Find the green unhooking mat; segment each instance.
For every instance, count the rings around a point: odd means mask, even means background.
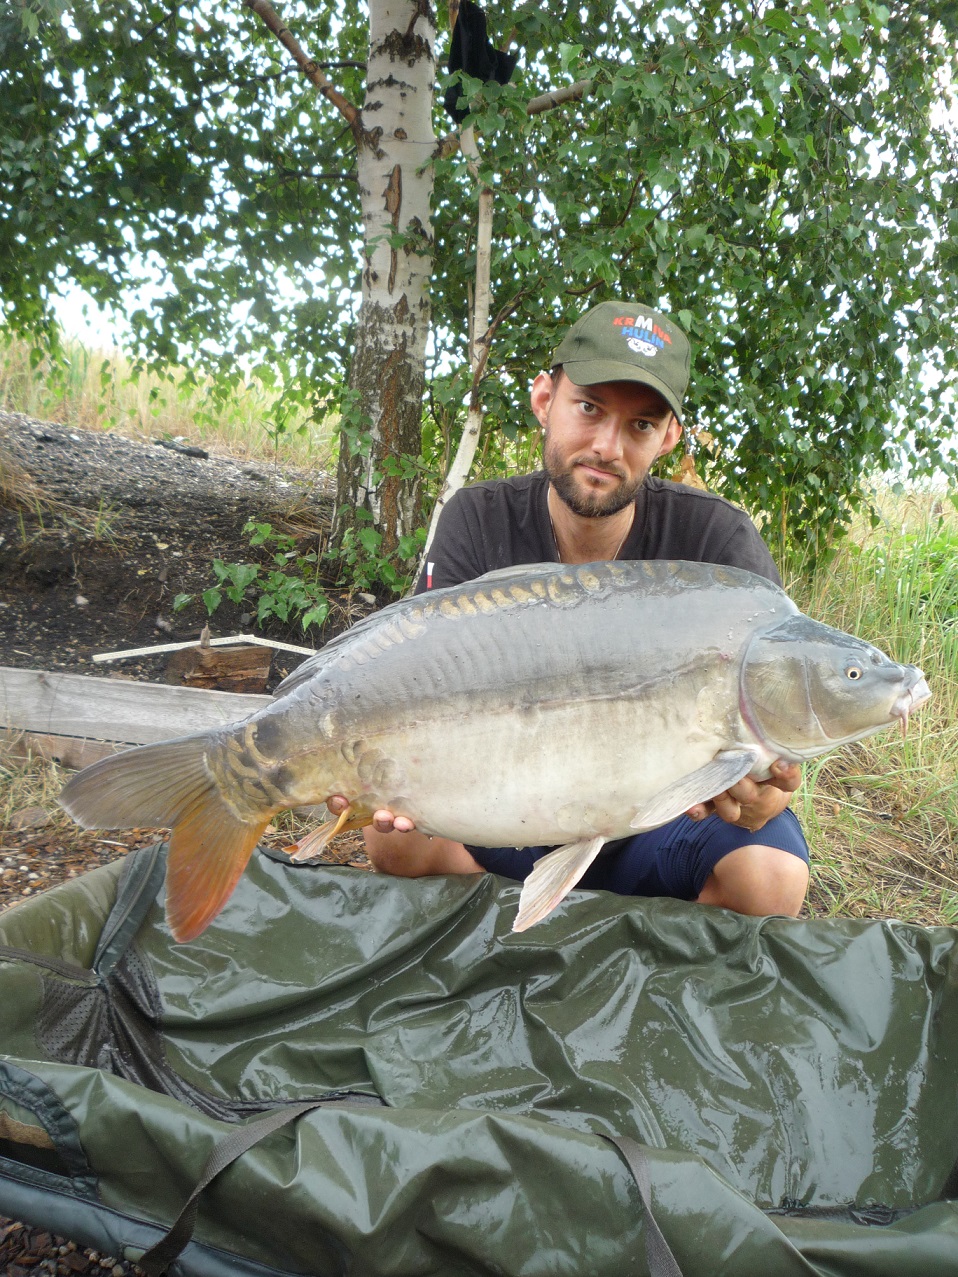
[[[512,935],[518,888],[492,876],[406,881],[345,869],[294,867],[258,853],[221,916],[195,943],[174,945],[162,919],[163,849],[154,847],[36,898],[0,917],[0,1212],[84,1243],[174,1274],[498,1274],[531,1277],[731,1274],[758,1277],[931,1277],[958,1272],[958,932],[888,922],[757,920],[703,907],[578,891],[540,926]]]

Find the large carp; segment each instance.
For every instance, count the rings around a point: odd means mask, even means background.
[[[411,818],[421,831],[480,846],[558,844],[525,883],[515,929],[523,929],[547,914],[579,878],[606,841],[658,826],[750,775],[763,779],[775,758],[802,761],[906,718],[930,693],[920,669],[894,663],[871,645],[807,618],[779,587],[747,571],[708,564],[655,561],[523,566],[395,603],[334,640],[282,682],[272,703],[234,725],[135,749],[100,761],[71,779],[60,798],[67,811],[86,828],[170,827],[166,915],[176,940],[194,939],[224,906],[271,816],[285,808],[317,803],[338,794],[350,800],[347,827],[360,827],[381,807]]]

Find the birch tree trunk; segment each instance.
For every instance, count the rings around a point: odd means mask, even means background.
[[[338,475],[338,508],[333,529],[333,545],[339,546],[347,529],[358,527],[357,508],[367,510],[382,537],[379,553],[387,554],[420,524],[418,471],[401,458],[418,458],[421,450],[421,416],[425,385],[425,352],[431,317],[429,285],[432,271],[433,239],[430,215],[433,186],[432,156],[436,146],[432,117],[435,71],[435,14],[427,0],[369,0],[370,36],[365,100],[356,134],[364,252],[361,307],[349,381],[350,403],[344,416]]]

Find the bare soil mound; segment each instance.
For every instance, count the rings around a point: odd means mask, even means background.
[[[212,558],[243,564],[254,559],[243,527],[251,516],[296,533],[304,550],[315,549],[327,533],[332,507],[332,478],[323,472],[310,474],[261,463],[250,464],[164,441],[143,441],[35,421],[20,415],[0,413],[0,662],[12,666],[94,672],[89,660],[94,653],[197,638],[207,616],[200,601],[177,613],[172,602],[180,593],[198,596],[213,583]],[[224,602],[211,621],[215,633],[232,634],[251,625],[242,605]],[[271,636],[305,644],[301,631],[274,624]],[[123,673],[151,677],[150,663],[123,667]],[[354,610],[345,599],[337,614],[340,628]]]

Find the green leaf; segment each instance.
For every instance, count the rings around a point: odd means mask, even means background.
[[[203,592],[201,597],[207,609],[208,614],[211,615],[218,609],[222,601],[222,592],[217,588],[213,587]]]
[[[583,51],[583,47],[581,44],[560,42],[558,47],[559,59],[559,63],[561,70],[565,72],[569,71],[571,64],[579,60]]]

